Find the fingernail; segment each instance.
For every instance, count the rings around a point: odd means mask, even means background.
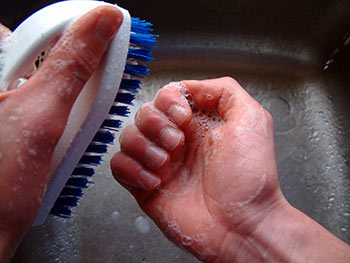
[[[122,21],[123,16],[121,12],[118,8],[112,7],[108,7],[108,10],[105,10],[100,16],[96,26],[96,32],[100,38],[104,41],[108,41],[112,38],[119,27]]]
[[[171,118],[177,125],[181,127],[185,122],[187,119],[189,114],[187,110],[183,107],[179,105],[175,104],[169,108],[168,113]]]
[[[162,149],[158,147],[153,146],[149,146],[146,150],[146,158],[147,166],[152,169],[156,170],[162,167],[166,161],[168,157],[167,153]]]
[[[160,136],[160,140],[163,146],[169,151],[171,151],[175,149],[180,143],[182,139],[183,135],[183,133],[179,130],[172,128],[165,128],[161,131]]]
[[[160,178],[157,177],[153,175],[147,171],[143,170],[141,170],[139,175],[139,179],[141,184],[141,187],[145,190],[152,191],[154,190],[159,186],[161,182]]]

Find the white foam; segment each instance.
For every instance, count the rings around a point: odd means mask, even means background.
[[[249,204],[250,203],[260,195],[260,194],[263,190],[265,186],[266,182],[267,179],[265,178],[267,177],[266,174],[264,174],[261,179],[261,184],[255,193],[249,196],[247,200],[236,202],[231,202],[230,204],[233,206],[244,207],[244,206]]]
[[[1,39],[0,40],[0,90],[4,91],[4,93],[7,89],[7,87],[2,86],[3,80],[3,71],[5,63],[6,57],[6,55],[11,45],[11,33],[9,32],[3,34]]]
[[[192,117],[194,121],[198,124],[197,129],[195,132],[195,136],[200,136],[204,137],[209,130],[213,130],[216,128],[225,124],[225,121],[224,121],[216,110],[207,110],[201,109],[196,105],[193,102],[191,106],[193,114]]]

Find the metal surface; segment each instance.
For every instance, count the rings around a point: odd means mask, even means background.
[[[283,192],[289,201],[343,240],[350,242],[350,128],[350,1],[345,0],[329,1],[312,0],[306,1],[242,1],[235,0],[201,1],[126,1],[119,1],[119,5],[128,9],[132,15],[151,20],[155,25],[156,32],[160,35],[158,47],[155,52],[156,59],[151,68],[152,75],[144,81],[144,87],[137,98],[133,112],[144,102],[151,100],[158,89],[169,81],[185,79],[201,79],[228,75],[237,79],[274,117],[276,148],[280,180]],[[44,226],[31,229],[18,250],[14,262],[156,262],[181,263],[198,261],[170,243],[140,210],[132,197],[115,182],[110,173],[109,160],[119,148],[115,145],[94,177],[95,184],[87,190],[72,218],[68,220],[50,217]],[[131,116],[124,124],[131,123]]]

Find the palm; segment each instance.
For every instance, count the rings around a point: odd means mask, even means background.
[[[145,193],[138,199],[142,208],[157,222],[160,227],[170,238],[174,239],[201,257],[215,256],[218,248],[210,247],[209,240],[223,239],[228,231],[248,219],[250,215],[244,208],[261,195],[266,185],[268,174],[275,173],[274,167],[268,167],[266,164],[272,153],[267,149],[259,149],[258,146],[267,138],[259,138],[244,126],[238,126],[231,122],[224,124],[218,122],[214,123],[208,118],[207,122],[211,121],[212,129],[207,131],[201,127],[206,115],[203,115],[200,119],[196,118],[184,129],[186,140],[184,147],[171,155],[171,164],[158,173],[165,181],[158,191]],[[269,180],[275,180],[272,185],[277,184],[277,177],[272,176]],[[250,137],[254,140],[248,140],[242,136]],[[226,162],[225,158],[230,158]]]
[[[243,236],[248,235],[254,222],[249,218],[254,218],[254,213],[259,212],[258,205],[273,198],[278,189],[277,173],[275,160],[271,117],[247,94],[240,91],[239,100],[233,101],[230,93],[225,95],[227,84],[227,79],[222,79],[214,87],[209,82],[208,88],[214,98],[231,100],[231,105],[201,99],[206,87],[199,87],[198,94],[195,86],[188,86],[191,90],[195,104],[190,101],[192,116],[191,121],[181,128],[185,136],[184,145],[175,151],[171,152],[171,161],[163,168],[155,173],[163,180],[161,185],[156,191],[146,191],[139,188],[132,188],[131,191],[142,208],[158,225],[167,236],[201,258],[206,259],[215,258],[220,250],[220,246],[229,235],[237,241]],[[201,107],[207,110],[200,110],[196,105]]]

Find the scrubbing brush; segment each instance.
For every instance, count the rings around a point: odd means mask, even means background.
[[[94,74],[93,74],[80,93],[71,111],[65,130],[55,149],[50,172],[52,176],[37,217],[33,225],[39,225],[44,222],[49,213],[63,217],[70,217],[72,208],[78,204],[78,200],[83,194],[82,190],[87,187],[91,182],[89,178],[94,175],[94,167],[101,163],[103,155],[107,152],[108,144],[112,144],[114,140],[114,132],[120,128],[122,122],[117,116],[127,116],[129,112],[127,105],[131,105],[141,84],[140,78],[149,74],[147,66],[137,63],[137,61],[151,62],[152,58],[151,50],[156,45],[156,36],[152,34],[151,24],[137,18],[131,18],[128,11],[117,6],[103,2],[78,0],[79,1],[63,1],[48,6],[33,14],[20,25],[13,33],[10,40],[11,45],[6,55],[2,77],[3,88],[31,72],[34,63],[39,67],[55,39],[74,21],[89,11],[101,5],[111,5],[121,10],[123,14],[123,22]]]

